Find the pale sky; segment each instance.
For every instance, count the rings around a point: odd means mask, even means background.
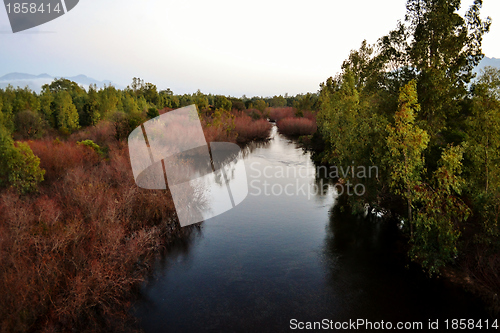
[[[404,20],[406,0],[375,1],[371,0],[314,0],[308,1],[258,0],[246,1],[224,0],[144,0],[138,1],[80,0],[79,4],[64,16],[25,32],[13,34],[9,25],[5,7],[0,8],[0,76],[12,72],[35,74],[47,73],[54,76],[72,76],[83,74],[98,80],[109,80],[124,86],[129,85],[134,76],[157,85],[159,89],[171,88],[176,93],[191,93],[200,88],[202,92],[237,96],[265,96],[317,92],[320,83],[338,72],[341,64],[351,49],[357,49],[365,38],[370,44],[396,27],[397,20]],[[484,0],[482,17],[490,16],[493,20],[491,31],[484,39],[483,50],[486,56],[500,58],[500,0]],[[463,13],[474,0],[463,0]]]

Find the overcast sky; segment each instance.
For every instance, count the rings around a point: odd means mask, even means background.
[[[371,44],[395,27],[398,20],[404,18],[406,0],[375,1],[371,0],[312,0],[308,1],[256,0],[249,1],[219,0],[212,1],[204,0],[82,0],[75,8],[60,18],[25,32],[12,34],[5,8],[0,8],[0,76],[12,72],[36,74],[46,73],[56,76],[72,76],[83,74],[99,80],[110,80],[124,86],[129,85],[134,75],[157,85],[159,89],[171,88],[176,93],[191,93],[200,88],[202,92],[237,96],[269,96],[286,93],[293,94],[318,91],[319,83],[338,72],[341,64],[351,49],[357,49],[364,38]],[[484,0],[482,17],[490,16],[493,20],[491,32],[484,38],[483,49],[486,56],[500,58],[500,0]],[[464,0],[463,13],[473,0]]]

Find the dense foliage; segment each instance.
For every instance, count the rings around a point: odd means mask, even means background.
[[[463,17],[458,14],[461,0],[407,0],[407,16],[396,28],[373,45],[363,42],[359,50],[353,50],[343,65],[341,73],[321,84],[319,96],[318,137],[324,148],[316,151],[316,158],[319,162],[345,166],[354,165],[378,166],[380,173],[378,179],[365,179],[371,186],[363,198],[351,198],[353,208],[368,204],[378,209],[389,209],[404,225],[403,231],[408,235],[409,255],[431,273],[438,273],[446,266],[459,264],[494,294],[499,291],[500,249],[499,226],[500,202],[500,69],[487,68],[476,78],[473,70],[482,58],[481,44],[483,35],[488,32],[491,21],[480,17],[481,0],[476,0]]]

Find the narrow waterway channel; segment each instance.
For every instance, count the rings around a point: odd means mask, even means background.
[[[244,155],[249,187],[249,196],[232,210],[203,222],[200,230],[171,245],[167,255],[157,262],[151,277],[141,290],[143,296],[134,308],[134,315],[138,317],[144,332],[278,332],[290,330],[292,318],[302,322],[329,320],[344,321],[363,319],[374,322],[422,322],[425,331],[429,321],[440,320],[440,330],[444,328],[444,319],[489,319],[487,313],[478,301],[460,289],[439,279],[428,279],[418,270],[405,268],[406,262],[401,252],[396,227],[375,219],[363,219],[341,212],[336,206],[333,192],[316,193],[299,188],[310,188],[315,182],[315,170],[309,154],[304,152],[296,143],[276,133],[274,128],[272,141],[248,147]],[[278,192],[288,184],[288,194]],[[277,174],[276,170],[286,170],[285,174]]]

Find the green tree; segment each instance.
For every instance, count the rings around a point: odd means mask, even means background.
[[[412,259],[421,263],[424,268],[428,269],[430,274],[439,273],[440,268],[454,260],[458,253],[457,244],[461,234],[460,230],[463,223],[467,220],[471,213],[470,208],[459,198],[465,181],[461,176],[462,170],[463,146],[450,146],[442,152],[441,158],[438,163],[438,169],[433,173],[433,187],[426,184],[419,184],[416,198],[421,208],[415,214],[415,231],[410,252]]]
[[[42,91],[39,97],[40,101],[40,109],[41,113],[45,120],[52,128],[56,128],[57,124],[56,118],[54,113],[53,112],[55,106],[53,106],[54,98],[54,93],[52,93],[49,89],[47,85]]]
[[[286,107],[287,105],[287,100],[281,95],[278,96],[274,95],[270,102],[270,106],[273,107]]]
[[[43,90],[47,89],[53,93],[57,93],[61,91],[66,91],[72,95],[82,94],[85,92],[83,88],[79,86],[76,82],[63,78],[58,78],[60,79],[55,79],[49,84],[42,86]]]
[[[219,96],[215,96],[214,103],[214,107],[217,109],[221,109],[229,111],[231,111],[232,107],[232,102],[224,96],[218,95]]]
[[[325,162],[332,163],[336,165],[349,166],[353,160],[360,164],[367,151],[368,137],[370,130],[368,125],[369,117],[365,115],[366,109],[366,105],[361,104],[359,91],[355,88],[354,76],[349,70],[339,78],[338,89],[334,90],[330,89],[331,85],[333,81],[329,80],[326,85],[323,85],[320,95],[321,105],[317,118],[320,131],[327,145],[327,149],[323,158]]]
[[[0,185],[5,186],[10,186],[14,188],[21,194],[36,191],[38,184],[43,180],[44,170],[39,167],[40,162],[39,158],[34,155],[28,144],[19,142],[15,144],[9,134],[4,128],[0,127]]]
[[[13,106],[15,99],[15,92],[13,87],[9,84],[5,90],[0,89],[0,92],[2,96],[2,122],[6,129],[10,131],[14,131],[14,123]]]
[[[36,112],[30,110],[26,110],[16,114],[15,121],[16,128],[16,132],[22,135],[23,138],[32,139],[39,138],[43,135],[44,131],[44,122],[41,116]]]
[[[482,242],[493,246],[497,238],[497,249],[500,248],[498,237],[500,233],[499,223],[500,215],[500,70],[495,68],[486,68],[472,88],[473,95],[471,111],[465,122],[467,131],[467,146],[466,155],[469,161],[467,171],[469,183],[468,191],[473,197],[477,215],[481,216],[483,232],[477,238]]]
[[[197,90],[197,92],[193,94],[192,99],[195,104],[200,112],[205,110],[208,109],[209,104],[208,99],[200,90]]]
[[[5,116],[2,110],[3,106],[3,102],[2,95],[0,92],[0,126],[6,127],[5,121],[6,122]]]
[[[12,107],[12,112],[14,116],[18,113],[27,110],[35,111],[35,112],[39,111],[40,107],[40,102],[36,94],[27,87],[23,88],[25,89],[17,88],[15,91],[15,96]]]
[[[265,112],[265,111],[268,106],[266,102],[262,99],[258,99],[254,102],[253,103],[253,108],[254,108],[262,112],[262,113]]]
[[[148,103],[149,103],[156,106],[159,102],[159,96],[156,85],[155,85],[151,83],[146,83],[142,88],[142,95]]]
[[[399,108],[395,115],[395,126],[387,126],[387,145],[390,154],[389,161],[391,172],[391,186],[394,190],[396,194],[401,195],[407,200],[408,210],[408,217],[410,225],[411,235],[413,237],[412,207],[417,194],[416,188],[421,184],[421,176],[425,166],[424,161],[423,152],[427,147],[429,141],[429,137],[426,131],[415,125],[415,118],[420,110],[420,106],[418,103],[416,82],[412,81],[401,89],[399,97]]]
[[[483,56],[481,45],[483,35],[488,32],[491,23],[489,18],[482,20],[479,15],[483,0],[475,0],[463,19],[458,13],[461,4],[461,0],[408,0],[405,23],[385,38],[386,54],[398,55],[400,59],[412,72],[417,81],[419,100],[422,110],[420,119],[425,119],[424,125],[435,145],[443,138],[437,135],[454,123],[450,119],[459,115],[461,102],[467,93],[467,86],[473,77],[473,68],[478,65]]]
[[[159,116],[159,112],[157,108],[155,107],[150,107],[147,112],[147,115],[148,119],[152,119]]]
[[[474,165],[474,170],[481,170],[485,172],[473,173],[473,177],[482,184],[480,184],[486,193],[489,191],[491,182],[496,186],[500,185],[497,181],[500,176],[499,172],[500,154],[500,69],[490,68],[485,69],[473,89],[472,111],[466,122],[468,126],[467,135],[468,148],[468,152]]]
[[[122,99],[122,103],[124,112],[128,114],[134,113],[139,111],[139,107],[137,103],[136,99],[127,92],[125,92]]]
[[[80,116],[80,124],[83,126],[91,126],[96,125],[99,121],[101,117],[99,110],[100,109],[99,102],[99,97],[95,87],[91,85],[88,92],[85,103],[83,107],[83,110]]]
[[[120,109],[120,105],[122,108],[120,94],[114,86],[110,85],[98,91],[99,99],[99,104],[100,108],[99,112],[101,117],[105,118],[108,114],[112,112]]]
[[[71,132],[79,128],[79,116],[76,108],[72,101],[71,95],[65,90],[60,90],[56,95],[54,102],[54,112],[56,116],[57,126],[58,129],[64,132]]]

